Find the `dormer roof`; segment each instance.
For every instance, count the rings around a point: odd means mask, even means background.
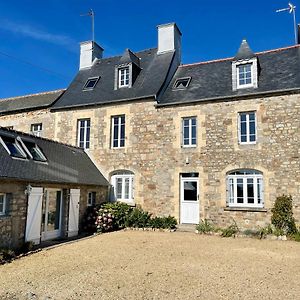
[[[256,57],[255,53],[252,51],[246,39],[243,39],[238,51],[235,57],[234,58],[235,61],[241,60],[245,60],[250,59]]]
[[[120,57],[119,65],[130,64],[128,63],[133,63],[137,66],[140,67],[140,58],[135,55],[131,50],[127,48],[124,52],[121,58]]]

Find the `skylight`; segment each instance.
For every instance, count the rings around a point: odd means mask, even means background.
[[[188,87],[190,83],[191,79],[191,77],[186,77],[184,78],[180,78],[176,79],[176,80],[173,86],[173,89],[184,89]]]
[[[0,138],[0,142],[6,150],[10,155],[11,156],[17,158],[21,158],[25,159],[27,158],[26,154],[18,142],[14,137],[7,136],[5,135],[1,135]]]
[[[86,82],[83,88],[83,90],[92,90],[94,89],[96,85],[99,80],[99,77],[92,77],[94,78],[89,78]]]
[[[27,153],[31,155],[30,156],[33,160],[40,161],[44,162],[47,161],[47,160],[45,156],[41,150],[38,146],[38,145],[32,142],[24,140],[22,140],[22,142]]]

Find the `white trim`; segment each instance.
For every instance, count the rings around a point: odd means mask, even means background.
[[[183,117],[182,120],[182,126],[181,143],[183,148],[192,148],[197,147],[197,117],[193,116],[194,117]],[[189,131],[188,136],[189,137],[185,138],[184,131],[185,126],[184,125],[184,121],[187,120],[188,120],[188,127]],[[194,126],[196,131],[195,136],[196,143],[194,145],[193,143],[192,130],[193,126]],[[195,125],[192,125],[192,121],[194,118],[196,123]],[[185,144],[184,142],[187,138],[188,140],[188,144]]]
[[[87,134],[88,128],[91,129],[91,122],[90,118],[85,118],[83,119],[78,119],[77,122],[77,146],[82,148],[85,149],[89,149],[90,147],[91,142],[90,139],[90,132],[89,134],[89,138],[87,141]],[[81,128],[83,128],[84,132],[83,140],[81,142],[80,137],[80,132]],[[83,127],[81,127],[81,122],[83,122]],[[83,143],[83,147],[80,146],[81,143]],[[87,143],[89,143],[88,147],[87,148]],[[88,125],[88,120],[89,122],[89,128]]]
[[[257,142],[257,122],[256,111],[251,111],[247,112],[239,112],[238,115],[238,138],[239,144],[243,144],[241,145],[248,144],[256,144]],[[254,114],[254,118],[255,134],[255,141],[250,141],[250,114]],[[244,115],[246,116],[246,141],[242,141],[241,122],[241,116]]]
[[[15,141],[14,142],[15,147],[23,157],[19,157],[12,155],[12,154],[7,146],[5,142],[0,135],[0,142],[5,149],[12,158],[19,159],[26,159],[27,157],[26,153],[25,152],[19,144],[17,138],[8,136],[6,137]],[[7,136],[3,136],[4,138]]]
[[[6,215],[6,194],[2,193],[0,193],[0,196],[3,196],[3,207],[1,212],[0,210],[0,216],[2,216]]]
[[[40,137],[42,136],[43,128],[42,123],[33,123],[35,124],[31,124],[31,133],[36,136]],[[34,129],[34,127],[37,127],[37,129]]]
[[[122,115],[111,116],[111,148],[124,148],[125,146],[126,128],[126,118],[124,114]],[[114,121],[116,118],[118,121],[118,123],[116,125],[118,129],[118,135],[116,139],[115,140],[114,131],[115,126]],[[123,140],[123,138],[121,138],[121,130],[123,124],[124,126],[124,145],[121,146],[121,140]],[[117,146],[114,146],[114,141],[116,140],[117,142]],[[122,123],[122,117],[124,117],[124,123]]]
[[[251,62],[243,62],[245,63],[241,63],[236,66],[237,78],[237,89],[240,89],[252,87],[254,86],[253,81],[253,76],[254,72],[253,63]],[[251,78],[251,83],[245,84],[240,84],[240,71],[239,73],[240,67],[241,67],[246,65],[250,65],[250,69],[251,75],[250,80]]]
[[[125,171],[123,172],[117,173],[111,176],[111,182],[114,188],[115,196],[115,200],[118,201],[124,202],[129,204],[133,204],[134,202],[134,174]],[[121,178],[121,197],[118,197],[117,188],[117,180]],[[126,193],[125,189],[126,185],[126,180],[128,180],[128,197],[126,197]]]
[[[96,203],[96,191],[89,191],[87,197],[87,206],[90,207],[95,205]]]
[[[129,66],[125,66],[127,67],[122,67],[118,68],[118,87],[121,88],[125,87],[129,87],[130,83],[130,70]],[[124,71],[124,74],[122,74],[122,71]],[[124,77],[122,80],[121,77],[124,76]],[[128,83],[125,82],[128,81]]]

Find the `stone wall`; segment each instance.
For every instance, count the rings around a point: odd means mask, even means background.
[[[224,101],[156,108],[154,101],[142,101],[91,108],[54,112],[50,114],[55,138],[62,142],[76,144],[77,132],[77,118],[91,118],[91,147],[89,151],[103,173],[108,179],[112,171],[126,169],[135,173],[135,202],[156,215],[172,215],[179,219],[180,207],[180,173],[198,172],[200,185],[200,219],[209,218],[220,226],[227,226],[235,220],[242,229],[266,225],[270,220],[270,210],[277,196],[283,194],[292,194],[294,201],[294,213],[298,223],[300,219],[300,155],[299,151],[300,105],[300,95],[289,95],[240,100]],[[264,187],[264,210],[258,211],[226,210],[226,172],[240,168],[255,169],[263,173]],[[238,112],[257,111],[257,143],[253,145],[238,145]],[[198,125],[198,144],[196,148],[181,148],[181,118],[197,115]],[[111,115],[126,114],[126,148],[111,149]]]

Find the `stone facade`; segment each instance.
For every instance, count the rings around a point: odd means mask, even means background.
[[[0,217],[0,247],[6,247],[15,248],[19,247],[24,243],[26,226],[27,210],[27,196],[25,193],[27,183],[14,181],[7,181],[1,180],[0,187],[0,193],[11,194],[11,198],[10,200],[8,214]],[[99,187],[70,185],[39,183],[35,184],[31,183],[32,187],[54,188],[63,190],[63,201],[61,235],[61,237],[67,237],[68,215],[68,190],[71,188],[80,188],[79,219],[79,224],[81,224],[84,213],[87,207],[87,200],[88,192],[95,191],[96,193],[96,204],[99,204],[107,200],[107,187]]]
[[[154,101],[144,100],[87,108],[52,112],[44,111],[0,117],[0,126],[14,125],[15,130],[28,131],[30,120],[45,120],[45,137],[55,139],[61,142],[76,145],[77,135],[77,119],[91,118],[91,144],[89,152],[104,175],[109,179],[111,172],[118,170],[129,170],[135,174],[135,203],[156,215],[174,215],[180,222],[180,173],[199,172],[200,194],[200,219],[210,219],[219,226],[227,226],[235,220],[242,229],[264,226],[270,222],[270,210],[277,196],[284,194],[292,194],[294,201],[294,213],[298,223],[300,219],[300,155],[299,151],[300,101],[299,94],[287,94],[283,96],[255,97],[242,100],[215,101],[173,106],[157,107]],[[226,204],[226,175],[229,171],[244,168],[257,170],[263,173],[264,191],[264,209],[257,210],[229,209]],[[256,111],[257,121],[257,143],[252,145],[239,145],[238,140],[238,112]],[[181,127],[182,117],[197,116],[197,148],[181,148]],[[111,116],[125,114],[126,118],[126,137],[125,148],[111,149]]]

